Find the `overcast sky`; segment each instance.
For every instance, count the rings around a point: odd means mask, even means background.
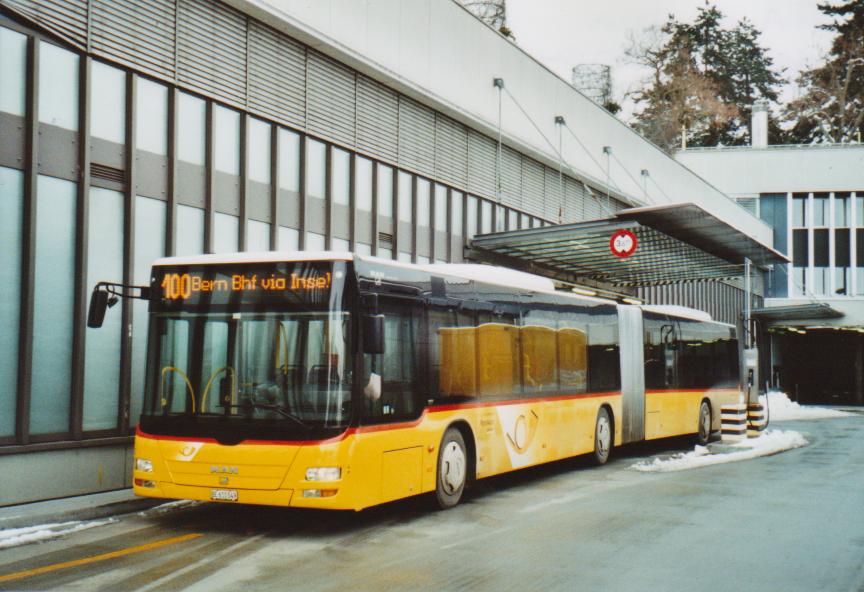
[[[626,62],[624,52],[630,32],[638,35],[644,28],[663,24],[671,12],[679,21],[692,22],[703,2],[696,0],[507,0],[507,21],[522,48],[569,81],[571,68],[580,63],[600,63],[612,66],[614,97],[620,101],[626,91],[636,85],[647,72]],[[724,27],[730,27],[746,16],[762,33],[762,45],[767,48],[777,67],[786,68],[785,77],[791,82],[782,97],[787,100],[794,95],[794,79],[798,71],[821,62],[821,56],[829,47],[832,35],[814,27],[828,22],[816,6],[818,0],[715,0],[715,4],[725,16]]]

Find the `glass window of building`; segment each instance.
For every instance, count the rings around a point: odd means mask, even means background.
[[[793,227],[806,227],[808,224],[808,207],[807,209],[808,198],[807,194],[794,194],[792,201],[793,223]]]
[[[434,191],[434,222],[435,230],[439,232],[447,232],[447,187],[436,183]]]
[[[377,256],[381,258],[388,259],[393,259],[393,252],[392,248],[388,247],[380,246],[379,244]]]
[[[355,253],[360,255],[364,255],[371,256],[372,252],[372,247],[368,244],[358,242],[355,245]]]
[[[495,205],[495,231],[500,232],[506,230],[506,215],[504,206],[500,205]]]
[[[300,135],[284,128],[280,128],[278,132],[279,160],[278,165],[279,183],[279,187],[290,191],[299,192],[300,164]]]
[[[851,210],[851,201],[849,193],[837,193],[834,197],[834,214],[835,220],[834,225],[838,228],[848,227],[851,218],[850,214]]]
[[[321,234],[309,231],[306,235],[305,251],[324,251],[326,247],[326,237]]]
[[[829,222],[829,195],[826,193],[818,193],[813,195],[813,222],[814,226],[821,227],[828,226]]]
[[[281,226],[278,229],[278,246],[279,250],[292,250],[294,251],[299,250],[299,232],[297,229]]]
[[[411,263],[412,261],[412,257],[411,253],[403,251],[400,251],[397,256],[397,260],[404,263]]]
[[[341,251],[346,252],[350,250],[350,246],[349,241],[338,237],[333,237],[331,240],[331,250],[336,251]]]
[[[251,252],[263,252],[270,251],[270,224],[252,219],[247,220],[246,247],[246,251]]]
[[[412,207],[413,203],[412,190],[412,176],[408,173],[399,170],[398,177],[398,220],[402,222],[412,223]]]
[[[850,232],[849,228],[840,228],[834,231],[835,248],[834,253],[834,265],[835,269],[833,294],[840,296],[850,294],[851,286],[851,255]]]
[[[333,147],[332,150],[331,191],[333,203],[349,206],[349,193],[350,189],[349,185],[350,175],[350,157],[349,153],[343,150]]]
[[[201,209],[183,205],[178,205],[176,216],[176,255],[181,256],[200,254],[204,252],[203,241],[204,243],[204,236],[205,212]]]
[[[91,109],[93,114],[90,125],[90,132],[92,136],[120,144],[125,144],[125,113],[126,73],[122,70],[94,61],[91,68]]]
[[[814,259],[813,278],[813,292],[817,294],[827,294],[829,287],[829,231],[826,229],[818,229],[814,231],[813,238],[814,243],[813,248]]]
[[[137,149],[161,155],[167,155],[167,125],[168,91],[167,87],[138,76],[136,80],[137,103],[136,108],[136,143]]]
[[[30,430],[34,434],[66,433],[69,429],[69,422],[73,324],[74,310],[76,183],[39,175],[37,185],[36,247],[35,260],[32,372]]]
[[[368,212],[372,212],[372,162],[365,158],[356,155],[355,160],[355,206],[358,211]]]
[[[463,232],[463,226],[462,222],[464,202],[463,204],[464,197],[461,192],[451,191],[451,233],[455,236],[461,236]]]
[[[266,184],[270,184],[271,134],[271,126],[263,121],[253,118],[249,118],[248,127],[248,147],[247,152],[249,161],[248,164],[248,176],[250,180]]]
[[[27,39],[25,35],[5,28],[0,27],[0,111],[20,116],[25,115],[26,69],[26,53]]]
[[[467,238],[472,238],[477,234],[478,224],[478,198],[474,196],[468,196],[466,210],[466,223],[467,227],[465,233]]]
[[[517,211],[510,209],[507,213],[507,230],[517,230],[518,226],[519,213]]]
[[[856,236],[856,253],[857,257],[856,268],[856,294],[860,296],[864,294],[864,229],[859,229],[855,230]]]
[[[378,214],[385,217],[393,217],[393,170],[389,167],[378,163],[377,168],[377,206]]]
[[[856,215],[855,213],[856,223],[857,227],[861,228],[864,227],[864,192],[856,192],[855,202],[856,208]]]
[[[423,227],[429,227],[430,223],[430,210],[431,206],[430,195],[430,182],[421,178],[417,178],[417,225]]]
[[[167,205],[164,201],[136,195],[134,230],[135,243],[133,250],[133,283],[137,285],[148,285],[152,261],[165,255],[166,217]],[[135,426],[138,422],[143,403],[148,325],[148,304],[145,300],[131,300],[133,308],[133,339],[131,373],[132,377],[129,426]]]
[[[205,162],[206,105],[204,100],[181,92],[178,99],[178,123],[177,127],[178,139],[178,145],[177,149],[178,159],[191,164],[203,166]]]
[[[0,282],[0,324],[4,329],[0,333],[0,437],[13,435],[15,431],[15,422],[18,352],[18,333],[20,306],[20,282],[16,280],[21,274],[20,255],[22,246],[23,172],[0,166],[0,252],[4,253],[3,261],[4,271],[11,281]]]
[[[481,234],[492,233],[492,214],[493,210],[491,201],[486,200],[481,200]]]
[[[325,199],[326,163],[326,157],[327,145],[307,137],[306,144],[306,196]]]
[[[422,255],[418,255],[417,258],[417,263],[420,264],[428,264],[431,262],[430,257]]]
[[[46,42],[40,42],[39,61],[39,88],[38,113],[40,122],[56,126],[73,131],[78,131],[78,105],[79,59],[76,54]]]
[[[240,114],[236,111],[215,104],[213,109],[214,159],[215,169],[222,172],[233,175],[240,175]]]
[[[106,315],[103,327],[98,331],[88,331],[86,342],[83,424],[84,431],[111,429],[117,427],[119,407],[121,316],[117,314]],[[88,245],[87,284],[88,293],[97,282],[109,278],[121,278],[123,273],[123,232],[124,202],[122,192],[92,187],[90,191],[87,227]]]
[[[239,218],[232,215],[216,212],[213,217],[213,224],[214,236],[213,243],[213,253],[222,253],[237,252],[239,249]]]

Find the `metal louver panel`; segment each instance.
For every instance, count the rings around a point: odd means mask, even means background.
[[[442,115],[436,114],[435,152],[435,173],[437,178],[462,188],[467,187],[468,173],[467,155],[468,149],[467,129],[462,125]]]
[[[592,220],[601,219],[609,217],[606,208],[607,195],[599,193],[595,190],[586,186],[587,192],[584,210],[585,211],[584,218],[586,220]]]
[[[496,144],[494,140],[469,129],[468,138],[468,187],[470,192],[478,195],[490,197],[495,196],[496,152]]]
[[[179,21],[178,26],[178,77],[180,81],[197,90],[242,107],[246,105],[246,62],[247,56],[246,17],[219,3],[203,0],[178,0]]]
[[[398,160],[400,165],[407,167],[426,174],[430,176],[434,175],[435,145],[435,112],[405,97],[399,96],[399,144],[398,148],[399,156]]]
[[[2,4],[17,13],[36,23],[59,37],[83,50],[86,49],[87,21],[87,0],[3,0]]]
[[[254,21],[250,21],[249,36],[249,99],[250,107],[281,122],[303,128],[306,122],[305,104],[306,72],[306,52],[303,46],[267,27]]]
[[[501,181],[501,200],[505,205],[521,209],[523,200],[522,195],[522,176],[521,155],[513,149],[506,146],[502,146],[501,163],[500,167]]]
[[[572,223],[584,220],[584,205],[586,197],[584,185],[579,181],[565,176],[565,188],[564,207],[562,223]]]
[[[563,211],[564,194],[563,193],[563,177],[559,177],[558,171],[548,167],[544,167],[545,171],[545,184],[544,188],[545,194],[545,218],[556,223],[560,222]]]
[[[522,206],[523,210],[533,215],[544,217],[544,169],[543,165],[527,157],[522,159],[523,197],[523,201]]]
[[[149,74],[169,80],[175,80],[174,34],[176,26],[174,4],[171,0],[126,0],[122,2],[111,0],[92,0],[92,11],[91,46],[94,54],[106,57]]]
[[[398,93],[362,75],[357,75],[357,135],[356,144],[358,148],[372,155],[380,157],[392,163],[396,162],[398,158],[398,127],[399,123],[398,100]]]
[[[353,71],[318,53],[310,50],[307,54],[307,127],[309,131],[353,147],[355,143],[355,108],[356,104],[355,79]]]

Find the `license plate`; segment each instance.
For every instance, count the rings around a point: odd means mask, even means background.
[[[237,490],[229,489],[211,489],[211,500],[216,501],[225,501],[236,502],[238,498],[238,494]]]

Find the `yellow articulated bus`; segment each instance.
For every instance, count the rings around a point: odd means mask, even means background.
[[[443,508],[454,506],[473,480],[572,456],[590,454],[597,463],[605,463],[615,445],[691,433],[704,443],[719,426],[720,405],[738,399],[738,347],[734,329],[694,311],[620,304],[557,290],[551,280],[500,268],[475,265],[413,265],[345,253],[296,252],[167,258],[154,263],[150,287],[140,287],[137,296],[149,300],[150,319],[144,407],[135,438],[134,491],[140,496],[296,507],[354,510],[429,492]],[[89,325],[99,326],[111,294],[130,297],[132,287],[101,283],[94,291]]]

